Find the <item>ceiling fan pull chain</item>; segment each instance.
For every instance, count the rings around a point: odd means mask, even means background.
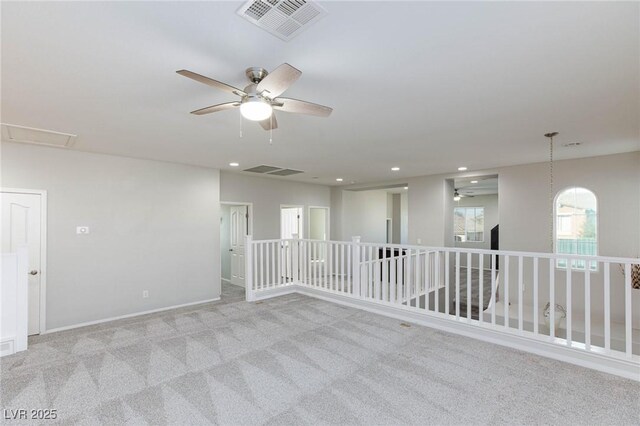
[[[273,114],[271,114],[270,119],[270,124],[271,122],[270,129],[270,137],[269,142],[271,146],[272,144],[273,126]]]

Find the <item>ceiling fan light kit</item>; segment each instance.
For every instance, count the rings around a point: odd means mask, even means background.
[[[242,90],[227,84],[187,70],[175,71],[179,74],[215,88],[240,96],[240,101],[228,102],[199,109],[191,112],[197,116],[239,107],[242,117],[257,122],[266,130],[270,131],[279,127],[273,110],[326,117],[331,114],[332,108],[304,101],[288,98],[279,98],[292,84],[300,78],[302,72],[285,62],[270,73],[262,67],[251,67],[246,69],[245,73],[251,83]]]
[[[261,98],[257,97],[250,97],[243,101],[240,106],[240,111],[243,117],[249,120],[254,121],[260,121],[265,120],[271,116],[273,109],[269,102]]]

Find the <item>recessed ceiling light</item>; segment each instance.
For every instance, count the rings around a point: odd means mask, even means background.
[[[461,166],[463,167],[458,167],[458,171],[466,171],[467,169],[467,167]]]
[[[471,181],[470,182],[470,183],[475,184],[479,183],[478,182],[477,180],[473,180]]]
[[[398,171],[401,169],[398,167],[392,167],[391,170],[394,171]]]
[[[405,190],[409,190],[407,189],[410,187],[406,186],[404,188]]]
[[[234,167],[238,167],[239,165],[240,164],[236,162],[233,162],[229,163],[229,166]]]
[[[336,181],[341,182],[343,181],[343,178],[336,178]]]

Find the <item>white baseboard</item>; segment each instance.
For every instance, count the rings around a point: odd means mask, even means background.
[[[124,319],[165,311],[212,302],[220,300],[220,296],[216,298],[208,299],[177,305],[165,307],[144,311],[113,317],[66,326],[56,328],[45,331],[39,334],[48,334],[88,326]]]

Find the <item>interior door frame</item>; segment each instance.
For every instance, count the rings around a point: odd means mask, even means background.
[[[247,206],[247,212],[249,216],[247,222],[248,229],[246,234],[253,236],[253,202],[238,202],[222,201],[218,204],[222,205],[235,206]],[[220,282],[224,281],[230,283],[231,276],[228,280],[222,277],[222,267],[220,267]],[[222,253],[220,253],[220,259],[222,259]]]
[[[40,229],[41,233],[40,238],[40,291],[39,334],[45,334],[47,330],[46,327],[46,305],[47,261],[47,201],[47,190],[42,190],[15,188],[10,188],[0,187],[0,193],[8,193],[34,195],[39,195],[41,202],[40,214],[41,218]]]
[[[303,205],[284,204],[280,204],[279,215],[279,234],[278,238],[280,239],[282,236],[282,208],[296,208],[300,209],[301,214],[299,230],[304,232],[306,227],[305,226],[306,221],[305,220],[305,206]],[[305,235],[298,235],[298,239],[303,239]]]
[[[326,220],[325,218],[326,234],[327,236],[326,241],[331,241],[330,226],[330,207],[326,206],[311,206],[311,205],[307,207],[308,213],[308,217],[309,219],[307,225],[307,234],[310,238],[311,232],[311,209],[322,209],[326,210]]]

